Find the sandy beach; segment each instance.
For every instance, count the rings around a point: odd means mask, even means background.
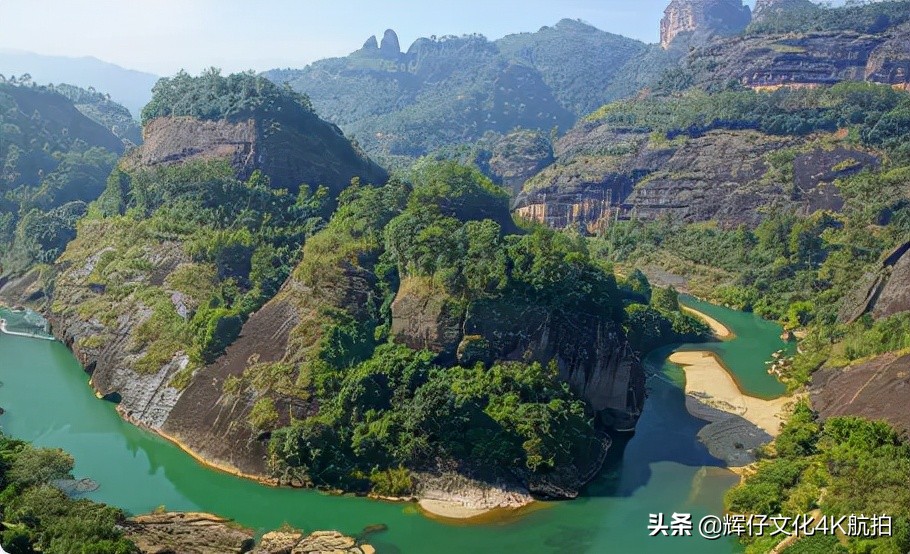
[[[733,334],[727,327],[717,320],[695,309],[685,306],[681,306],[682,310],[699,318],[709,325],[713,333],[717,338],[727,340],[733,338]]]
[[[777,437],[785,412],[786,406],[794,400],[788,396],[772,400],[761,399],[743,394],[733,378],[717,359],[713,353],[701,351],[694,352],[675,352],[668,360],[683,367],[686,375],[685,393],[716,409],[739,416],[760,428],[773,437]]]
[[[422,511],[428,515],[448,519],[473,519],[488,513],[490,509],[477,509],[469,508],[460,503],[440,500],[422,499],[418,503]]]

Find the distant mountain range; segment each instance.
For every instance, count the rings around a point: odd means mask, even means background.
[[[581,21],[565,19],[550,27],[543,27],[538,32],[514,34],[492,42],[480,35],[420,38],[403,52],[395,32],[388,29],[381,41],[371,36],[360,49],[346,57],[318,61],[302,69],[271,70],[264,75],[273,81],[290,84],[296,91],[308,94],[318,112],[353,136],[370,153],[391,166],[446,146],[479,140],[486,132],[507,133],[517,127],[548,130],[570,128],[579,117],[612,100],[634,93],[671,63],[675,55],[652,45],[599,30]]]
[[[138,119],[141,109],[151,98],[151,89],[159,78],[157,75],[129,69],[91,57],[75,58],[71,57],[51,56],[13,50],[0,50],[0,74],[7,76],[29,74],[37,84],[64,83],[86,88],[91,87],[102,93],[110,94],[112,100],[128,108],[132,115]]]

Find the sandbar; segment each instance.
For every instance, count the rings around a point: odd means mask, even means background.
[[[695,316],[707,323],[715,336],[720,339],[729,339],[733,338],[733,333],[722,323],[708,315],[687,306],[681,306],[682,310]]]
[[[669,361],[679,365],[684,369],[686,377],[685,393],[714,408],[741,417],[757,426],[773,437],[777,436],[785,416],[787,405],[794,400],[788,396],[770,400],[748,396],[741,391],[733,378],[711,352],[697,351],[695,352],[676,352],[670,356]]]

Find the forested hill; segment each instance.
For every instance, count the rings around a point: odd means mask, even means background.
[[[0,73],[7,75],[29,73],[38,84],[59,83],[68,83],[85,88],[93,87],[110,94],[113,100],[127,107],[133,116],[137,117],[141,109],[151,98],[151,89],[159,77],[152,74],[128,69],[91,57],[83,57],[79,58],[43,55],[34,53],[9,50],[0,50]]]
[[[3,82],[0,88],[0,225],[0,276],[23,269],[35,262],[52,261],[74,234],[75,221],[87,211],[86,203],[95,199],[104,188],[107,177],[127,145],[110,128],[86,116],[83,112],[93,109],[98,120],[114,117],[126,110],[120,106],[75,87],[53,88]],[[78,106],[70,99],[78,96]]]
[[[546,131],[571,127],[576,119],[608,101],[635,91],[652,71],[657,71],[670,56],[641,42],[604,32],[579,21],[563,20],[554,26],[490,41],[480,35],[420,38],[403,53],[394,31],[387,31],[381,42],[372,36],[361,49],[346,57],[318,61],[301,70],[271,70],[264,75],[277,83],[290,83],[295,90],[308,94],[320,115],[341,126],[348,135],[356,138],[368,152],[388,162],[395,156],[416,157],[443,146],[478,140],[486,131],[507,132],[518,126]],[[638,61],[647,54],[648,67],[640,67]]]

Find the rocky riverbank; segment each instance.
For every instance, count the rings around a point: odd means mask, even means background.
[[[123,529],[127,538],[135,543],[143,554],[214,554],[237,553],[268,554],[305,554],[325,552],[344,554],[375,554],[375,549],[367,544],[361,544],[354,538],[346,536],[336,531],[317,531],[308,535],[291,529],[266,533],[257,543],[253,531],[242,527],[229,520],[205,513],[156,513],[131,518],[124,522]]]

